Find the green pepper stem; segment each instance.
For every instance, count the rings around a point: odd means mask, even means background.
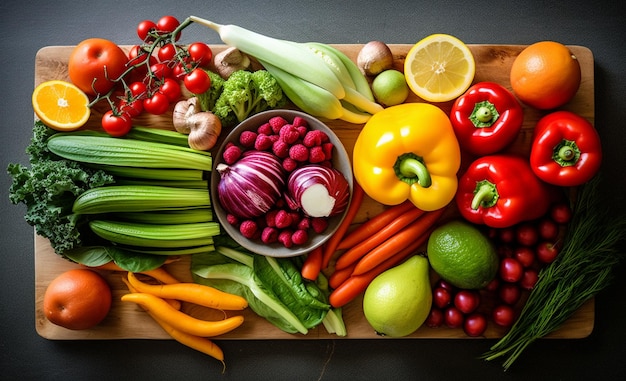
[[[553,150],[552,159],[562,167],[575,165],[580,158],[581,152],[576,143],[572,141],[564,139],[560,143],[555,146]]]
[[[476,103],[472,112],[469,116],[470,121],[473,123],[476,128],[484,128],[493,126],[500,116],[494,104],[488,101],[483,101]]]
[[[394,170],[399,179],[411,185],[416,183],[422,187],[427,188],[432,184],[432,179],[428,170],[422,158],[412,153],[408,153],[399,156],[394,166]]]
[[[472,200],[471,207],[473,210],[477,210],[480,206],[485,207],[491,207],[496,204],[499,197],[496,186],[492,183],[486,180],[478,181],[474,192],[474,196]]]

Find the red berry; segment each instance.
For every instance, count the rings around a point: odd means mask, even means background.
[[[318,218],[312,218],[311,221],[311,225],[314,231],[319,234],[325,231],[328,226],[328,220],[325,218],[320,217]]]
[[[289,248],[293,246],[292,236],[292,232],[286,229],[279,232],[278,237],[278,242],[282,243],[286,248]]]
[[[291,172],[297,168],[298,164],[293,158],[289,157],[288,157],[284,159],[282,163],[283,169],[288,172]]]
[[[273,132],[276,134],[278,134],[281,128],[289,122],[287,120],[280,116],[275,116],[277,117],[272,117],[268,122],[271,127]]]
[[[268,226],[263,229],[261,236],[261,241],[266,244],[270,244],[278,241],[278,231],[277,229],[273,227]]]
[[[231,165],[235,163],[241,156],[242,152],[240,148],[238,146],[234,145],[230,145],[224,150],[223,155],[222,154],[225,163]]]
[[[289,157],[298,162],[304,162],[308,160],[309,158],[309,151],[307,147],[302,144],[296,144],[292,146],[291,146],[289,150]]]
[[[444,315],[442,310],[437,308],[432,308],[425,322],[426,325],[431,328],[436,328],[441,326],[444,322]]]
[[[321,146],[315,146],[310,149],[309,154],[309,162],[312,163],[320,163],[326,160],[326,156]]]
[[[285,142],[290,145],[296,143],[296,142],[300,137],[298,130],[292,125],[290,124],[286,124],[280,128],[279,134],[280,138]]]
[[[244,147],[249,148],[253,147],[258,134],[256,132],[252,131],[243,131],[240,135],[239,140],[240,144]]]
[[[308,235],[306,231],[304,230],[298,229],[292,234],[291,239],[294,245],[304,245],[308,240]]]
[[[289,156],[289,144],[287,144],[284,140],[280,139],[273,142],[272,147],[272,151],[277,157],[281,158],[285,158]]]
[[[255,139],[254,148],[259,151],[263,151],[267,150],[271,148],[273,144],[273,142],[269,135],[259,133],[256,140]]]
[[[295,116],[297,117],[294,117],[293,122],[292,124],[297,127],[301,127],[300,126],[304,127],[308,127],[308,123],[307,120],[299,116]]]
[[[257,134],[271,135],[273,132],[271,125],[269,123],[265,123],[263,124],[257,128]]]
[[[275,221],[274,221],[276,228],[281,229],[283,229],[289,227],[292,223],[293,222],[292,215],[288,212],[284,210],[280,210],[276,213],[275,217]]]
[[[258,226],[256,222],[251,220],[244,220],[240,225],[239,229],[241,234],[245,237],[249,239],[254,239],[258,231]]]

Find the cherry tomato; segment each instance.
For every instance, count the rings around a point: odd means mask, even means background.
[[[160,47],[157,52],[157,56],[160,62],[168,62],[173,60],[176,53],[176,48],[173,44],[169,43]]]
[[[136,82],[132,82],[129,86],[129,90],[133,98],[137,99],[146,97],[147,91],[147,87],[144,82],[137,81]]]
[[[538,271],[532,268],[529,268],[524,270],[522,277],[519,283],[521,287],[527,290],[529,290],[533,289],[538,280]]]
[[[523,272],[523,267],[521,263],[517,259],[513,258],[505,258],[500,261],[499,273],[500,277],[503,281],[512,283],[517,282],[521,279]]]
[[[153,76],[158,80],[163,80],[166,78],[172,78],[172,70],[166,63],[160,62],[154,64],[150,66],[150,72],[151,70]]]
[[[495,307],[492,312],[492,320],[498,325],[504,327],[510,327],[514,323],[515,319],[515,311],[513,307],[507,304],[502,304]]]
[[[436,287],[433,291],[433,302],[437,307],[442,308],[443,308],[450,304],[452,300],[452,296],[450,291],[447,289],[443,287],[439,286],[440,287]]]
[[[450,328],[458,328],[463,325],[464,317],[463,313],[457,308],[453,306],[449,306],[451,307],[446,308],[444,312],[444,321],[446,325]]]
[[[550,241],[557,239],[559,232],[559,227],[557,223],[553,220],[549,218],[545,218],[538,222],[537,230],[538,228],[539,237],[544,239]]]
[[[142,49],[140,45],[135,45],[130,49],[128,56],[129,60],[127,65],[128,67],[132,66],[136,67],[132,70],[131,80],[138,81],[143,80],[147,73],[146,59],[150,65],[154,64],[158,62],[155,56],[150,55],[148,58],[148,52]]]
[[[469,314],[475,311],[478,307],[480,303],[480,296],[478,292],[469,290],[461,290],[454,296],[454,304],[461,312],[465,314]]]
[[[436,328],[441,326],[444,322],[444,315],[442,310],[438,308],[432,308],[425,322],[426,325],[431,328]]]
[[[180,97],[182,93],[181,88],[178,82],[171,78],[165,78],[163,82],[160,86],[158,91],[166,95],[169,101],[173,102],[177,101]]]
[[[473,313],[465,318],[463,326],[464,331],[468,336],[473,337],[478,337],[483,335],[487,328],[487,318],[483,314],[479,313]]]
[[[519,246],[514,249],[513,257],[519,261],[522,265],[522,266],[526,268],[532,266],[535,262],[535,254],[533,249],[529,247],[525,246]]]
[[[513,228],[502,228],[499,233],[499,237],[502,242],[508,243],[512,243],[515,239],[515,233]]]
[[[205,92],[210,88],[211,84],[210,78],[206,72],[202,69],[196,68],[191,73],[187,74],[184,78],[184,84],[187,89],[192,93],[197,94],[201,94]]]
[[[173,68],[172,71],[172,77],[178,80],[183,80],[185,75],[192,70],[193,70],[191,66],[189,64],[185,63],[177,62]]]
[[[160,32],[170,33],[174,31],[180,24],[180,23],[176,17],[168,15],[159,19],[156,24],[157,30]],[[175,36],[175,41],[178,41],[180,37],[180,33]]]
[[[196,63],[201,67],[207,67],[212,61],[213,54],[211,48],[207,44],[200,42],[195,42],[190,44],[188,48],[188,52],[192,61]]]
[[[149,113],[155,115],[159,115],[164,113],[168,110],[170,102],[168,98],[164,93],[156,92],[149,98],[144,99],[143,102],[144,110]]]
[[[530,223],[522,223],[517,227],[515,231],[516,237],[517,242],[522,245],[528,246],[532,246],[536,244],[538,240],[539,236],[538,232],[535,226]]]
[[[156,30],[157,26],[153,21],[149,20],[144,20],[139,23],[137,27],[137,34],[140,40],[144,41],[145,42],[149,42],[154,40],[154,37],[150,36],[149,37],[150,32],[154,32]]]
[[[519,300],[521,296],[521,289],[517,284],[513,283],[507,283],[505,282],[500,285],[499,292],[499,296],[502,301],[503,302],[510,305],[515,305]]]
[[[130,119],[139,116],[143,110],[143,103],[142,99],[134,99],[136,100],[128,99],[123,99],[119,101],[118,108],[121,113],[126,115]]]
[[[537,245],[536,252],[537,257],[540,262],[547,264],[551,263],[557,258],[559,251],[558,247],[556,245],[549,242],[542,242]]]
[[[114,87],[115,83],[112,81],[119,78],[125,71],[128,58],[125,52],[116,44],[109,40],[97,38],[92,38],[80,42],[73,50],[69,58],[68,65],[68,72],[71,82],[88,95],[105,94]]]
[[[104,130],[110,135],[116,137],[120,137],[125,135],[129,132],[132,127],[132,122],[127,116],[123,114],[117,115],[113,113],[113,110],[110,110],[104,113],[101,123]]]
[[[572,210],[567,204],[563,203],[558,203],[551,207],[550,213],[550,217],[559,224],[567,224],[571,220],[572,214]]]

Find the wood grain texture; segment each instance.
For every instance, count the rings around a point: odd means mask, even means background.
[[[35,264],[35,288],[36,330],[42,337],[53,340],[144,339],[166,339],[170,338],[144,311],[134,305],[120,302],[120,298],[127,290],[121,279],[124,273],[105,271],[99,271],[107,280],[113,291],[113,304],[109,316],[99,325],[91,329],[79,331],[73,331],[51,324],[42,313],[42,301],[46,287],[56,276],[69,269],[79,267],[55,254],[47,240],[35,234],[34,256]],[[469,45],[476,60],[476,72],[474,82],[489,81],[496,82],[510,89],[508,73],[514,59],[524,47],[520,45]],[[327,334],[323,327],[314,328],[306,335],[285,333],[258,316],[249,309],[243,312],[245,321],[243,325],[219,339],[326,339],[339,337]],[[594,67],[593,54],[588,48],[580,46],[568,46],[580,62],[582,73],[581,86],[575,98],[562,108],[574,111],[594,123]],[[35,72],[35,85],[51,79],[67,79],[67,61],[73,46],[49,46],[41,49],[36,55]],[[590,300],[557,331],[547,337],[553,338],[585,338],[592,332],[594,325],[594,301]],[[344,307],[343,312],[349,335],[342,339],[378,338],[362,315],[361,297]],[[524,123],[521,132],[509,151],[528,156],[534,124],[544,113],[524,106]],[[335,131],[351,157],[353,145],[362,126],[338,121],[323,120]],[[406,338],[468,338],[461,330],[444,327],[433,329],[424,326]],[[136,124],[158,128],[171,128],[171,112],[158,116],[143,114],[136,120]],[[382,205],[366,197],[356,219],[355,224],[365,221],[384,209]],[[166,265],[169,271],[182,281],[191,281],[188,257]],[[223,316],[222,312],[184,303],[183,309],[197,318],[216,319]],[[404,59],[412,44],[390,45],[394,56],[396,69],[402,71]],[[92,115],[86,127],[97,127],[107,104],[102,104],[92,109]],[[362,44],[357,44],[335,45],[355,61]],[[502,329],[491,323],[484,337],[497,338],[504,334]],[[449,112],[452,102],[438,104],[445,112]],[[419,98],[411,94],[406,102],[420,102]],[[217,53],[226,47],[217,44],[211,48]],[[464,157],[463,161],[466,165],[471,158]]]

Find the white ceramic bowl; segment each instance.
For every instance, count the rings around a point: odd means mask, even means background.
[[[332,130],[319,120],[305,113],[296,110],[280,109],[261,112],[248,118],[238,125],[222,140],[219,148],[213,159],[213,170],[211,176],[211,185],[210,189],[212,206],[214,213],[227,234],[242,246],[255,253],[262,255],[274,257],[291,257],[305,254],[318,247],[331,237],[345,217],[347,210],[343,213],[329,218],[329,224],[326,230],[320,234],[311,231],[309,235],[309,242],[303,245],[295,245],[288,249],[281,243],[266,244],[258,240],[252,240],[245,237],[239,232],[238,228],[230,224],[226,219],[227,214],[220,204],[217,190],[220,179],[220,175],[216,170],[217,165],[222,162],[222,154],[228,142],[237,142],[240,134],[246,130],[255,130],[275,116],[281,116],[290,122],[297,116],[304,118],[308,123],[309,129],[325,131],[334,146],[332,163],[334,168],[341,172],[348,182],[350,189],[350,203],[352,199],[353,181],[351,163],[348,155],[342,143]]]

